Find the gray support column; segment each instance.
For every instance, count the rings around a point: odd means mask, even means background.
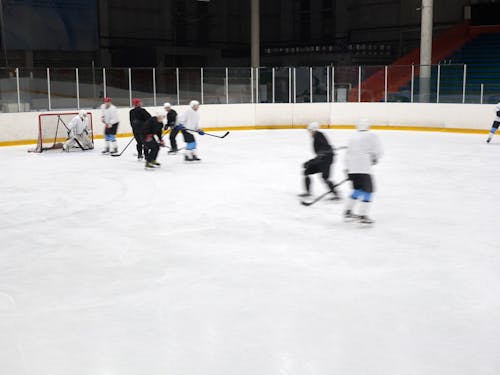
[[[251,102],[252,104],[255,103],[254,97],[255,93],[254,84],[254,69],[252,66],[250,69],[250,75],[251,83],[250,81],[251,89]]]
[[[288,69],[289,87],[289,104],[293,103],[292,102],[292,69],[290,66]]]
[[[157,99],[156,82],[156,70],[154,67],[152,70],[153,77],[152,75],[153,83],[153,104],[156,108],[157,104]]]
[[[462,103],[465,104],[466,98],[466,92],[467,74],[467,64],[464,64],[463,77],[463,94]]]
[[[311,66],[309,69],[309,80],[310,98],[310,103],[313,103],[313,69]]]
[[[51,69],[47,68],[47,86],[48,104],[48,110],[50,111],[52,110],[51,99],[51,92],[50,75],[50,70]]]
[[[20,88],[20,83],[19,68],[16,68],[15,73],[16,71],[16,82],[17,94],[18,112],[21,112],[21,105]]]
[[[358,68],[358,102],[361,102],[361,96],[362,82],[361,84],[362,76],[362,69],[360,65]]]
[[[77,109],[80,110],[80,98],[79,81],[79,70],[77,67],[75,70],[76,88],[77,105]]]
[[[106,75],[106,69],[104,68],[102,69],[103,77],[103,93],[104,97],[107,97],[107,92]]]
[[[438,64],[437,73],[437,79],[436,96],[436,102],[439,103],[440,101],[440,93],[441,75],[441,66],[442,65]]]
[[[296,88],[296,69],[294,66],[293,71],[293,103],[296,103],[296,93],[297,95]]]
[[[411,103],[415,102],[414,101],[414,88],[415,70],[415,66],[416,65],[412,64],[411,73]]]
[[[332,66],[332,101],[334,104],[335,100],[335,68],[336,67]]]
[[[326,67],[326,77],[327,83],[326,87],[327,95],[327,102],[330,102],[330,68],[328,67]]]
[[[251,0],[251,67],[256,68],[260,66],[260,0]]]
[[[420,76],[420,102],[429,102],[430,100],[432,53],[433,20],[433,0],[422,0],[421,14],[421,31]]]
[[[480,104],[483,104],[484,90],[484,85],[482,82],[481,87],[480,100]]]
[[[388,66],[385,66],[385,97],[385,103],[389,102],[388,101]]]
[[[272,71],[272,102],[274,105],[275,101],[275,69],[273,66]]]
[[[256,103],[259,104],[260,102],[259,87],[259,83],[260,71],[258,67],[256,68],[255,69],[255,73],[256,91]]]

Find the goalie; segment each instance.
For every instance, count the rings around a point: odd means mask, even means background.
[[[78,147],[84,150],[90,150],[94,148],[94,146],[91,137],[91,132],[88,119],[87,114],[84,110],[81,110],[78,115],[73,118],[68,125],[68,139],[63,145],[63,150],[67,152],[73,147]]]

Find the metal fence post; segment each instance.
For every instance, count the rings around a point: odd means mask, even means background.
[[[358,68],[358,103],[361,102],[361,89],[362,69],[360,65]]]
[[[388,66],[385,66],[385,96],[384,94],[385,99],[385,103],[389,102],[388,101]]]
[[[293,103],[296,103],[296,69],[294,66],[293,71]]]
[[[442,65],[438,64],[437,81],[437,91],[436,96],[437,94],[436,102],[439,103],[440,101],[440,89],[441,71],[441,66]]]
[[[154,67],[152,70],[153,75],[152,80],[153,78],[152,84],[153,82],[153,104],[156,108],[157,104],[157,100],[156,83],[156,70]]]
[[[462,103],[465,104],[466,98],[466,92],[467,74],[467,64],[464,64],[463,77],[463,92]]]
[[[77,68],[75,68],[75,72],[76,86],[77,106],[77,109],[80,110],[80,98],[79,81],[79,69]]]
[[[226,104],[229,104],[229,69],[227,66],[225,69],[226,76],[225,83],[225,88]],[[253,86],[253,72],[251,75],[252,84],[252,88]],[[253,102],[253,89],[252,90],[252,104]]]
[[[480,104],[483,104],[484,87],[484,86],[483,82],[481,85],[480,101]]]
[[[203,84],[204,78],[204,70],[202,66],[200,69],[200,82],[201,100],[201,104],[204,104],[204,82]]]
[[[48,103],[48,110],[50,111],[52,110],[51,99],[51,93],[50,76],[50,70],[51,69],[47,68],[47,85]]]
[[[272,102],[274,105],[275,101],[275,69],[273,66],[272,71]]]
[[[335,68],[336,67],[332,66],[332,103],[335,103]]]
[[[311,66],[309,69],[309,81],[310,99],[310,103],[313,103],[313,69]]]
[[[411,73],[411,103],[415,102],[414,101],[414,86],[415,70],[415,66],[416,65],[412,64]]]
[[[128,72],[129,90],[129,106],[132,107],[132,81],[131,68],[128,68]]]
[[[329,104],[330,100],[330,71],[329,67],[326,67],[326,83],[327,101]]]
[[[255,91],[254,88],[254,68],[252,67],[250,68],[251,88],[251,102],[253,105],[255,101],[254,100]]]
[[[292,68],[290,67],[288,68],[289,88],[289,104],[293,103],[292,102]]]
[[[21,112],[21,106],[20,89],[20,81],[19,72],[19,68],[16,68],[15,73],[16,71],[16,80],[17,94],[18,112]]]
[[[258,104],[260,103],[259,90],[259,82],[260,72],[259,67],[257,67],[255,68],[255,72],[256,90],[256,103]]]
[[[177,105],[180,105],[180,87],[179,72],[179,68],[176,68],[176,89],[177,101]]]
[[[104,67],[102,71],[103,75],[103,93],[104,97],[107,97],[107,91],[106,74],[106,70]]]

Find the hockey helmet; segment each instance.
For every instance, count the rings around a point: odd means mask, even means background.
[[[78,114],[80,118],[84,119],[85,117],[86,119],[87,114],[88,113],[84,110],[80,110]]]
[[[308,125],[307,130],[312,131],[318,131],[320,129],[320,125],[319,122],[315,122],[317,121],[313,122],[312,122]]]
[[[103,103],[111,103],[111,101],[112,101],[110,97],[105,97],[103,101],[105,102]]]
[[[193,109],[201,104],[196,100],[192,100],[189,105],[189,106]]]
[[[171,108],[171,104],[169,102],[165,102],[167,103],[164,103],[163,107],[166,108]]]
[[[133,98],[132,101],[132,105],[136,107],[142,105],[142,100],[139,98]]]

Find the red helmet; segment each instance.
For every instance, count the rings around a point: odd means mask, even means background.
[[[111,98],[109,97],[105,97],[104,99],[104,103],[111,103]]]
[[[135,106],[140,106],[142,104],[142,100],[139,98],[133,98],[132,101],[132,105]]]

